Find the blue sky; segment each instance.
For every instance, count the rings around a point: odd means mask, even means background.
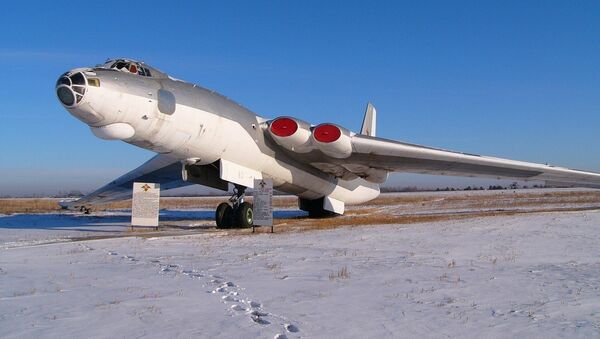
[[[123,56],[143,60],[173,76],[211,88],[239,102],[262,116],[292,115],[314,123],[330,121],[358,130],[367,101],[372,101],[378,110],[378,136],[462,151],[600,171],[600,1],[374,1],[172,2],[45,2],[20,1],[4,4],[0,16],[0,62],[3,66],[0,84],[0,195],[42,193],[74,189],[88,191],[133,168],[151,157],[152,153],[121,142],[108,142],[95,138],[86,126],[69,115],[55,99],[54,82],[61,73],[74,67],[94,65],[114,57]],[[406,186],[438,181],[424,177],[396,176],[393,181]]]

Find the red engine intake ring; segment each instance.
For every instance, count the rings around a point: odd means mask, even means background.
[[[335,125],[331,124],[321,124],[314,128],[313,133],[314,138],[318,141],[324,143],[329,143],[337,141],[341,136],[341,129]]]
[[[294,134],[298,129],[298,125],[296,121],[290,118],[284,118],[278,118],[271,122],[270,127],[271,132],[275,135],[281,137],[288,137]]]

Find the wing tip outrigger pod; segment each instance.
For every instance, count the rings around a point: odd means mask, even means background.
[[[361,129],[360,134],[375,137],[376,135],[376,110],[372,103],[368,102],[365,112]]]

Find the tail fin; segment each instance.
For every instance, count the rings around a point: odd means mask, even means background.
[[[374,106],[369,102],[366,109],[361,129],[360,134],[365,135],[372,136],[376,136],[376,110]]]

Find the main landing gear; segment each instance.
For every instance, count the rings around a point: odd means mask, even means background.
[[[91,208],[89,207],[84,206],[80,206],[80,212],[82,212],[87,215],[91,213]]]
[[[216,210],[215,217],[217,228],[222,228],[220,229],[237,227],[246,228],[251,227],[253,223],[253,214],[252,203],[244,202],[244,198],[246,187],[237,185],[234,188],[234,193],[229,200],[229,203],[226,202],[219,204]]]

